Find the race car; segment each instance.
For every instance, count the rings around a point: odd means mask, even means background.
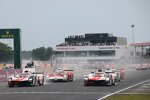
[[[74,75],[73,70],[66,70],[68,69],[64,70],[60,68],[57,69],[57,70],[52,73],[49,73],[46,77],[46,81],[49,82],[63,81],[73,81],[74,77]]]
[[[37,72],[31,73],[25,72],[23,73],[12,76],[11,75],[8,79],[8,86],[10,87],[26,85],[30,85],[34,86],[39,85],[44,85],[44,74],[41,72]]]
[[[125,79],[125,73],[124,69],[119,69],[120,73],[120,79]]]
[[[112,75],[108,74],[107,74],[104,72],[103,71],[101,72],[97,71],[99,72],[91,72],[90,74],[84,75],[84,86],[88,86],[95,83],[96,84],[100,84],[109,85],[107,86],[115,85],[115,79]]]
[[[115,78],[115,81],[119,82],[121,79],[121,75],[120,70],[118,70],[113,68],[111,69],[106,69],[105,72],[106,73],[112,74]]]
[[[143,65],[141,64],[142,65],[137,65],[136,68],[136,70],[147,70],[148,69],[146,65],[145,67],[144,63]]]

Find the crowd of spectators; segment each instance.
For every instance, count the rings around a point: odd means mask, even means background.
[[[87,41],[88,42],[76,42],[66,43],[68,42],[64,43],[62,43],[58,45],[55,46],[99,46],[112,45],[116,45],[118,43],[114,42],[109,42],[99,43],[101,42],[96,43],[92,43]]]

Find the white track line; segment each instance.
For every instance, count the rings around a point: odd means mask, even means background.
[[[149,79],[147,80],[146,80],[142,82],[136,84],[123,89],[115,92],[107,95],[103,97],[98,99],[99,100],[101,100],[113,95],[121,92],[127,90],[131,88],[142,84],[146,82],[150,81],[150,79]]]
[[[120,94],[148,94],[149,96],[150,93],[117,93]]]
[[[3,94],[78,94],[76,95],[81,94],[87,95],[94,94],[105,94],[105,95],[110,93],[102,92],[1,92],[0,95]]]

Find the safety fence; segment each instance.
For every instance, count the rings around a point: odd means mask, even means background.
[[[5,69],[0,69],[0,82],[4,82],[8,80],[6,79],[10,76],[17,74],[22,73],[22,69],[7,69],[3,70]]]

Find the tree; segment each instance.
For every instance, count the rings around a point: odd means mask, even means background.
[[[10,47],[6,44],[0,43],[0,62],[7,62],[13,59],[13,51],[11,47]]]
[[[32,51],[22,51],[22,59],[31,59],[32,57]]]
[[[39,60],[46,61],[50,59],[50,56],[52,56],[53,50],[51,47],[45,48],[46,47],[42,47],[34,49],[32,51],[32,56],[34,60]]]
[[[150,58],[150,48],[147,48],[146,50],[146,54],[143,56],[146,58]]]

